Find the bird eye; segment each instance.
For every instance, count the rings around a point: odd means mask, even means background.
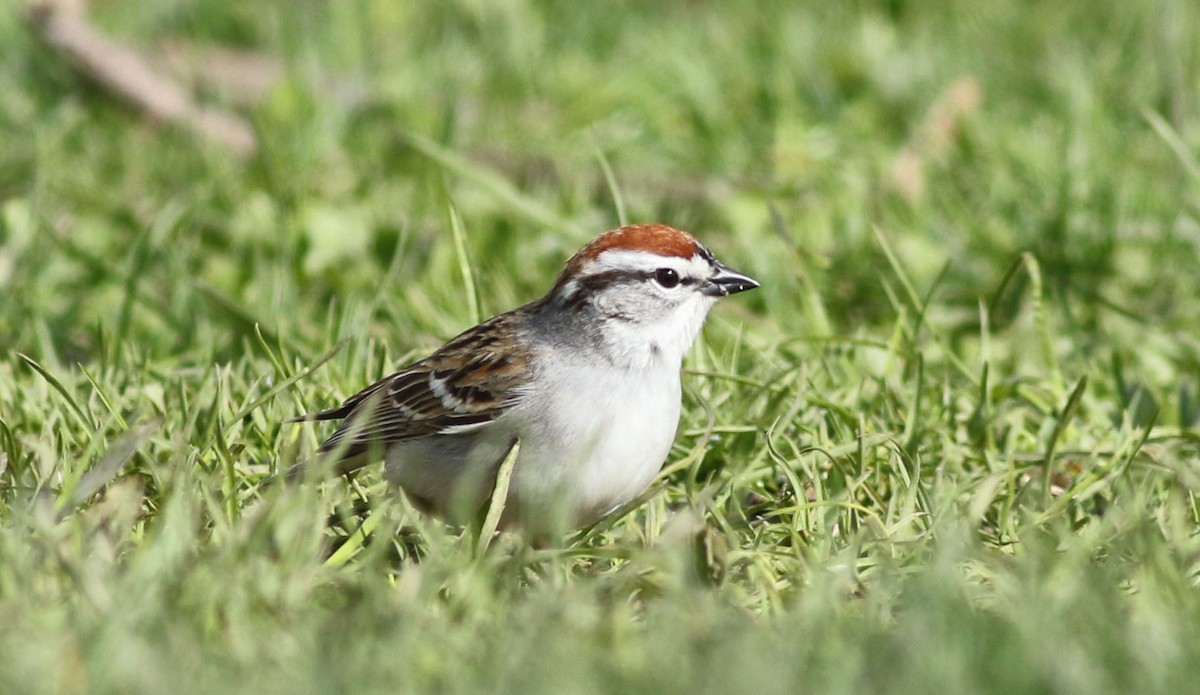
[[[679,274],[674,269],[668,268],[660,268],[655,273],[655,280],[663,287],[668,289],[676,287],[680,282]]]

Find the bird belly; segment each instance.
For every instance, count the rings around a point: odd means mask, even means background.
[[[675,436],[680,412],[680,385],[677,371],[654,370],[635,379],[627,377],[616,379],[597,374],[593,380],[577,376],[572,383],[588,385],[583,389],[554,389],[561,397],[548,399],[540,414],[542,426],[522,433],[520,454],[514,472],[510,494],[519,500],[524,524],[577,526],[592,523],[637,496],[649,485],[667,457]]]
[[[494,426],[468,434],[436,435],[390,445],[386,455],[385,476],[389,483],[402,489],[417,506],[439,514],[455,523],[467,524],[492,492],[497,468],[510,449],[517,436],[512,430],[501,426]]]

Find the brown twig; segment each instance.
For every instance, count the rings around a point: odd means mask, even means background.
[[[186,89],[174,81],[158,74],[138,50],[98,33],[88,22],[81,4],[76,0],[29,0],[26,15],[28,21],[47,45],[64,54],[78,70],[101,87],[157,121],[178,125],[241,156],[250,156],[257,150],[257,141],[251,126],[239,116],[197,103]]]
[[[900,150],[893,161],[890,176],[892,185],[910,204],[923,200],[925,192],[924,161],[941,157],[958,138],[961,122],[979,110],[982,102],[982,89],[977,79],[970,75],[957,78],[941,93],[931,106],[924,120],[905,146]]]

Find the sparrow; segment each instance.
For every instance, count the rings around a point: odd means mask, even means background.
[[[681,364],[712,306],[723,297],[759,287],[759,282],[726,266],[689,233],[661,224],[628,225],[602,234],[569,259],[546,296],[466,330],[430,355],[363,389],[337,407],[301,417],[293,421],[342,420],[340,427],[319,447],[322,455],[334,457],[337,470],[348,473],[382,456],[386,480],[422,509],[463,524],[482,509],[493,489],[500,464],[519,440],[501,525],[563,530],[584,527],[610,514],[646,489],[662,466],[674,441],[681,410]]]

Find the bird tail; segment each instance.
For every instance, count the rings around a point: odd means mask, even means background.
[[[357,403],[349,401],[337,407],[303,415],[286,420],[287,423],[299,423],[306,422],[345,419],[353,410]]]

